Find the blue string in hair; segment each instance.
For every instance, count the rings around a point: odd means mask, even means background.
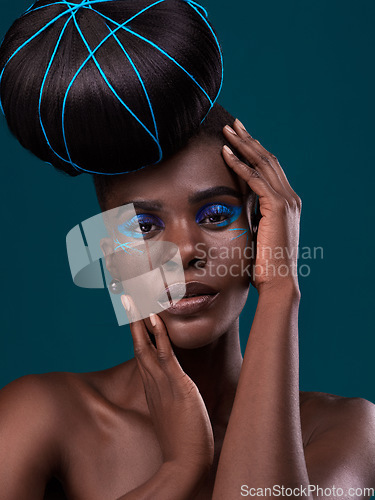
[[[74,163],[71,157],[65,131],[65,112],[68,95],[76,79],[84,67],[90,60],[94,62],[102,78],[115,97],[122,105],[144,129],[158,147],[159,156],[157,161],[150,165],[154,165],[161,162],[163,158],[163,152],[160,145],[157,124],[152,105],[145,85],[139,72],[130,56],[116,35],[116,31],[123,30],[141,39],[155,48],[168,58],[182,70],[204,94],[211,106],[201,122],[203,123],[216,101],[221,91],[223,83],[223,57],[220,45],[215,33],[206,19],[208,15],[206,10],[193,0],[184,0],[204,21],[214,38],[220,54],[221,64],[221,81],[219,91],[213,100],[192,75],[171,56],[160,47],[148,39],[135,32],[126,26],[135,18],[154,6],[166,0],[158,0],[144,8],[121,24],[106,16],[92,7],[93,5],[116,0],[83,0],[79,3],[73,3],[66,0],[61,0],[49,4],[33,8],[36,2],[27,9],[22,16],[56,4],[66,5],[66,10],[54,18],[27,40],[9,57],[0,74],[0,86],[5,69],[9,62],[29,43],[62,17],[70,14],[61,31],[44,76],[41,87],[39,97],[38,113],[40,125],[47,144],[56,157],[70,164],[76,171],[104,175],[119,175],[131,172],[127,171],[116,173],[106,173],[87,170]],[[62,111],[62,130],[67,159],[55,151],[51,144],[44,126],[41,114],[41,108],[44,86],[66,29],[72,20],[89,54],[73,77],[69,84],[64,97]],[[95,56],[98,49],[111,37],[116,41],[131,65],[141,85],[147,101],[152,119],[154,130],[153,133],[126,104],[110,83]],[[109,33],[93,50],[89,45],[76,20],[76,12],[82,8],[89,9],[96,13],[115,27],[113,29],[106,23]],[[4,112],[0,96],[0,109],[4,115]],[[146,165],[131,171],[132,172],[143,169]]]

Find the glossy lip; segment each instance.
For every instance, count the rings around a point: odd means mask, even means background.
[[[199,312],[209,306],[215,300],[219,293],[210,286],[200,282],[192,281],[185,284],[183,283],[176,283],[167,287],[159,298],[158,302],[160,306],[171,314],[182,315],[193,314]],[[172,305],[169,301],[167,302],[164,301],[165,293],[169,296],[181,296],[185,288],[186,286],[186,291],[184,297],[179,300]],[[189,297],[189,295],[197,295],[194,297]]]

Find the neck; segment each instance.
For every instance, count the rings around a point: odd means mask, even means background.
[[[238,317],[236,321],[227,332],[214,342],[206,346],[196,349],[182,349],[174,346],[174,351],[183,370],[196,384],[201,394],[206,406],[211,422],[219,425],[223,424],[227,424],[231,411],[243,360],[240,347],[239,336],[239,321]]]

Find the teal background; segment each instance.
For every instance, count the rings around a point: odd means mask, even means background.
[[[374,152],[374,33],[375,2],[371,0],[258,1],[240,0],[228,3],[216,0],[202,0],[222,42],[225,61],[225,82],[220,102],[245,123],[251,134],[278,157],[293,187],[302,199],[301,246],[324,247],[324,259],[303,262],[311,266],[311,276],[299,279],[302,295],[300,316],[301,388],[349,396],[360,396],[375,402],[375,389],[372,370],[375,346],[373,313],[374,309]],[[79,289],[72,283],[66,255],[65,236],[74,225],[99,211],[90,176],[67,178],[22,149],[8,131],[1,116],[0,133],[1,161],[1,267],[0,387],[25,374],[55,371],[92,371],[108,368],[133,356],[129,327],[118,327],[107,291]],[[2,2],[0,8],[0,34],[4,34],[13,20],[29,6],[29,0],[19,0],[12,2]],[[245,346],[256,303],[256,293],[253,289],[241,318],[242,342]]]

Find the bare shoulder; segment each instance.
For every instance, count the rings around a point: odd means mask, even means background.
[[[60,484],[66,485],[74,491],[81,491],[83,483],[80,478],[90,470],[97,479],[97,486],[104,482],[109,468],[113,473],[113,484],[122,477],[118,469],[125,462],[131,464],[136,451],[134,435],[143,436],[147,443],[153,442],[152,423],[145,413],[145,397],[140,385],[135,362],[131,360],[111,369],[88,373],[53,372],[45,374],[24,376],[12,382],[0,390],[0,463],[5,464],[0,469],[0,500],[55,498],[57,490],[61,492]],[[52,495],[44,497],[45,487],[53,480],[58,480],[48,490]],[[151,466],[155,468],[159,456],[154,457]]]
[[[0,432],[3,433],[13,429],[15,435],[23,434],[36,437],[40,434],[44,438],[38,441],[41,446],[54,438],[55,444],[57,444],[59,433],[65,425],[66,412],[61,410],[70,406],[73,392],[66,388],[72,385],[73,378],[70,374],[62,372],[52,372],[54,373],[27,375],[19,378],[6,385],[0,392]]]
[[[55,376],[33,375],[28,375],[11,382],[0,391],[0,461],[3,465],[0,469],[0,484],[2,484],[1,499],[33,498],[42,498],[44,493],[47,480],[56,473],[61,463],[61,443],[62,435],[60,431],[63,425],[63,416],[60,411],[60,407],[56,403],[55,383],[52,381],[60,378]]]
[[[55,411],[60,410],[64,403],[67,403],[72,394],[71,390],[74,386],[75,374],[64,372],[51,372],[51,373],[27,375],[19,378],[6,385],[0,392],[0,419],[6,418],[7,414],[12,414],[16,407],[20,412],[20,418],[33,418],[34,414],[38,415],[43,412],[46,419],[57,417]]]
[[[133,409],[139,401],[140,391],[137,390],[135,364],[133,359],[118,366],[105,370],[85,373],[55,372],[20,377],[0,390],[0,426],[7,419],[19,424],[26,420],[25,425],[31,424],[33,420],[43,423],[42,427],[46,430],[53,427],[56,432],[63,433],[66,428],[69,432],[71,420],[82,421],[87,425],[89,416],[91,420],[95,418],[95,414],[102,414],[106,410],[111,411]]]
[[[309,428],[309,435],[305,447],[306,461],[313,477],[321,478],[325,476],[333,465],[336,464],[336,471],[346,469],[351,476],[360,480],[361,484],[375,486],[375,404],[361,397],[345,397],[337,395],[319,392],[300,392],[301,424]]]
[[[15,422],[24,420],[26,425],[30,425],[34,419],[34,415],[40,416],[44,415],[42,421],[45,425],[53,412],[54,403],[56,399],[55,394],[55,385],[53,381],[58,379],[55,374],[47,374],[43,375],[27,375],[19,378],[13,381],[0,390],[0,427],[8,420]]]
[[[375,436],[375,406],[372,402],[360,397],[347,397],[321,392],[300,392],[301,421],[305,423],[311,431],[309,441],[313,440],[316,436],[324,432],[335,429],[343,431],[346,429],[356,433],[357,437],[363,434],[364,438],[367,433]]]
[[[372,402],[360,397],[345,397],[328,393],[318,392],[304,392],[300,391],[300,400],[301,414],[310,419],[318,428],[331,426],[341,422],[347,422],[345,423],[355,422],[363,424],[366,422],[370,425],[375,425],[375,406]]]
[[[74,447],[79,436],[84,435],[97,436],[101,429],[116,428],[121,418],[122,425],[127,426],[126,409],[119,407],[116,400],[121,391],[115,390],[118,385],[118,366],[112,369],[83,374],[60,372],[23,376],[13,381],[0,390],[0,463],[5,458],[11,470],[20,470],[14,477],[21,477],[37,469],[40,473],[39,484],[43,484],[44,479],[52,475],[57,476],[70,466],[65,462],[68,449]],[[125,363],[121,370],[121,381],[123,385],[122,402],[132,404],[131,391],[131,371]],[[0,475],[1,484],[1,473],[7,474],[3,468]],[[73,427],[77,432],[71,433]],[[117,386],[112,381],[117,381]]]

